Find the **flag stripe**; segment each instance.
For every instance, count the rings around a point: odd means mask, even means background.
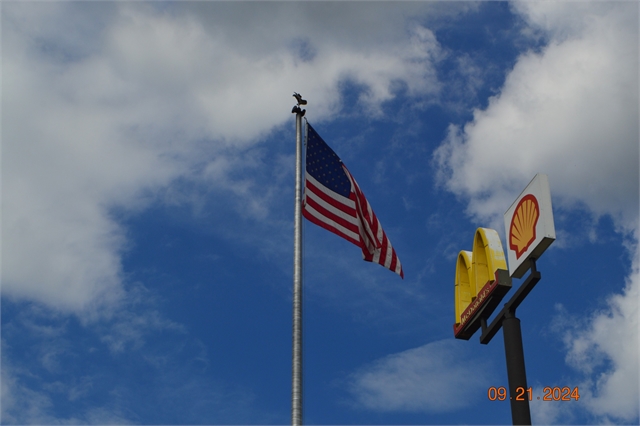
[[[342,231],[343,233],[352,235],[354,239],[359,239],[358,226],[342,216],[344,213],[338,211],[337,214],[328,209],[320,203],[318,203],[312,196],[311,198],[308,193],[306,200],[305,210],[312,210],[316,213],[312,214],[320,220],[325,220],[333,226]]]
[[[349,198],[341,196],[341,195],[326,189],[310,175],[306,173],[306,181],[305,186],[308,191],[305,191],[305,195],[314,195],[325,203],[342,212],[350,218],[354,224],[357,222],[356,217],[356,205],[355,201]]]
[[[371,224],[372,210],[366,198],[360,189],[357,183],[344,164],[343,167],[344,171],[351,183],[356,196],[358,217],[360,218],[360,234],[364,245],[363,250],[367,250],[370,254],[377,248],[379,247],[379,243],[371,229]],[[372,217],[376,217],[374,213]]]
[[[397,255],[396,257],[395,252],[392,247],[391,250],[392,254],[391,256],[391,260],[388,268],[393,271],[395,271],[397,266]]]
[[[338,216],[332,214],[312,199],[307,198],[304,211],[308,211],[313,216],[320,220],[325,222],[345,235],[349,235],[353,239],[359,241],[358,227],[354,224],[346,222]]]
[[[338,194],[322,190],[322,186],[311,176],[306,174],[307,179],[305,192],[303,212],[308,210],[310,215],[314,217],[318,221],[326,223],[331,229],[326,228],[332,232],[339,231],[342,236],[359,246],[359,237],[357,220],[355,217],[355,202]],[[315,186],[312,182],[316,182]]]
[[[305,210],[303,210],[303,215],[306,219],[319,226],[333,233],[338,235],[357,246],[360,246],[359,236],[358,235],[348,231],[338,225],[320,214],[311,207],[307,205]]]

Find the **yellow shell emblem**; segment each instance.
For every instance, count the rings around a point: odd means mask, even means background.
[[[536,239],[536,227],[540,213],[537,199],[531,193],[522,198],[516,208],[513,216],[511,222],[509,234],[509,247],[516,252],[516,259],[518,259],[530,246]]]

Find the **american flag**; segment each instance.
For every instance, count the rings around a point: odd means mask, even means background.
[[[353,177],[337,155],[322,139],[311,126],[307,124],[308,134],[306,150],[306,162],[305,185],[302,210],[303,216],[312,222],[340,236],[361,248],[364,260],[377,263],[404,277],[402,267],[397,255],[370,205]]]

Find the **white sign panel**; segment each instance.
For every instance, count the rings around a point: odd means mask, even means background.
[[[528,260],[532,257],[537,259],[551,244],[556,239],[548,177],[544,174],[537,174],[511,206],[504,215],[505,228],[507,241],[508,264],[510,275],[516,278],[521,278],[530,266]]]

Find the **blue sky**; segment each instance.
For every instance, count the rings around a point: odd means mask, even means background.
[[[502,215],[537,172],[549,175],[557,238],[537,264],[543,278],[520,308],[528,381],[537,396],[545,386],[580,387],[580,401],[531,403],[534,424],[638,424],[639,393],[638,318],[639,285],[638,4],[634,2],[257,2],[2,2],[2,15],[2,423],[7,424],[280,424],[290,423],[294,165],[295,149],[294,90],[308,100],[306,118],[348,166],[373,207],[404,266],[405,280],[377,265],[362,262],[359,248],[308,222],[304,226],[304,421],[311,424],[510,424],[509,403],[488,400],[487,388],[507,385],[502,332],[489,345],[453,339],[453,292],[456,255],[471,248],[476,227],[497,228],[505,245]]]

